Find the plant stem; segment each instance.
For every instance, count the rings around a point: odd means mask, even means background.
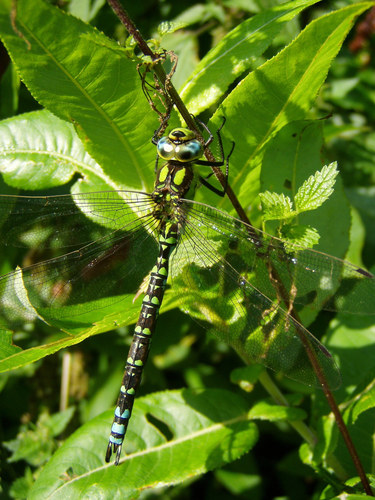
[[[164,87],[167,77],[161,62],[158,62],[159,56],[152,51],[118,0],[108,0],[109,4],[122,23],[137,43],[143,54],[149,56],[155,63],[154,70],[160,82]],[[168,89],[165,90],[183,118],[189,129],[194,130],[201,138],[201,133],[197,126],[193,116],[191,115],[171,82],[169,82]],[[226,194],[231,202],[238,215],[241,220],[251,226],[251,223],[231,187],[227,182],[223,173],[219,167],[212,167],[213,172],[220,183],[226,190]],[[209,148],[205,148],[205,155],[207,160],[213,162],[215,158]]]
[[[266,371],[264,371],[259,375],[259,380],[263,386],[277,404],[281,406],[290,406],[289,403]],[[316,445],[317,441],[317,436],[304,422],[300,421],[287,421],[296,431],[312,448]]]

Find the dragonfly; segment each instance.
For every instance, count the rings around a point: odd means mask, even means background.
[[[309,385],[320,385],[310,361],[311,352],[333,389],[340,384],[340,375],[333,358],[325,347],[299,322],[291,311],[307,308],[349,312],[357,314],[374,314],[375,280],[371,273],[350,263],[314,250],[287,246],[283,242],[216,208],[193,200],[195,191],[201,184],[222,196],[226,193],[210,185],[205,168],[213,166],[226,167],[227,174],[231,151],[225,158],[219,127],[217,135],[221,158],[216,162],[201,160],[205,150],[215,138],[206,126],[208,138],[203,144],[195,132],[187,128],[176,128],[160,139],[152,138],[157,150],[156,175],[153,192],[127,191],[109,191],[46,196],[26,196],[0,195],[1,245],[33,248],[14,269],[0,277],[0,305],[3,324],[16,324],[28,318],[39,318],[48,323],[66,330],[87,326],[91,313],[103,315],[108,307],[120,309],[124,297],[144,295],[126,362],[105,458],[109,463],[114,453],[116,466],[120,463],[122,448],[136,393],[140,384],[165,292],[169,288],[179,297],[182,309],[207,328],[219,332],[246,359]]]

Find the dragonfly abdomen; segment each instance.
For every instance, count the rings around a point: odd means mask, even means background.
[[[152,335],[155,329],[158,313],[163,299],[165,287],[168,276],[170,255],[176,246],[178,234],[177,229],[177,223],[167,222],[162,227],[159,237],[159,255],[156,263],[150,274],[147,291],[143,299],[140,314],[135,328],[132,342],[129,351],[119,396],[117,402],[105,460],[109,463],[112,452],[116,452],[115,465],[118,465],[121,453],[122,444],[124,439],[131,414],[136,391],[140,383],[143,369],[147,359]]]

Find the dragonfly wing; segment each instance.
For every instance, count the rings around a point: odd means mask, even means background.
[[[157,223],[152,214],[154,204],[149,194],[122,192],[120,197],[118,193],[91,193],[80,195],[24,198],[20,197],[0,197],[0,206],[10,208],[7,219],[3,223],[0,234],[2,244],[7,246],[11,244],[30,246],[30,251],[19,254],[18,269],[0,277],[0,299],[6,320],[23,320],[39,316],[54,325],[67,328],[68,321],[77,324],[84,321],[82,317],[95,310],[99,317],[105,313],[99,310],[112,305],[128,295],[133,297],[152,267],[157,255],[157,244],[153,234],[156,229]],[[70,250],[61,256],[61,247]]]
[[[333,359],[324,346],[287,312],[286,308],[282,306],[282,297],[273,285],[266,259],[265,249],[253,235],[249,235],[237,220],[219,211],[201,204],[188,202],[184,207],[183,212],[182,237],[172,263],[172,272],[173,284],[184,298],[184,309],[208,328],[212,328],[247,361],[261,363],[274,370],[309,385],[319,385],[309,358],[308,348],[334,388],[340,384],[340,375]]]
[[[212,207],[186,200],[185,209],[194,224],[204,226],[213,234],[223,232],[227,234],[232,246],[237,245],[237,251],[246,262],[248,267],[255,272],[256,286],[268,297],[275,298],[275,281],[280,281],[293,299],[293,305],[301,306],[315,310],[323,310],[343,312],[354,314],[375,314],[375,279],[374,275],[365,270],[333,256],[314,250],[301,248],[296,245],[292,248],[286,248],[282,241],[250,226]]]
[[[140,218],[150,213],[154,204],[149,195],[145,193],[126,191],[105,191],[99,192],[49,196],[24,196],[0,195],[0,210],[1,238],[0,245],[19,247],[37,247],[41,245],[45,248],[66,248],[90,242],[95,235],[99,237],[108,232],[108,229],[118,230],[132,222],[136,213]],[[106,230],[99,231],[100,228],[106,228]],[[89,224],[93,221],[95,225]]]

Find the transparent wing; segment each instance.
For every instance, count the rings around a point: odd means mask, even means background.
[[[371,274],[339,259],[311,250],[296,250],[292,253],[286,252],[281,241],[251,228],[242,222],[209,206],[186,200],[181,208],[181,218],[184,222],[183,234],[171,266],[174,285],[184,297],[184,309],[197,319],[209,325],[249,361],[261,363],[272,369],[309,385],[318,385],[306,348],[310,348],[333,388],[340,384],[340,377],[334,361],[324,346],[287,312],[292,305],[318,307],[325,306],[330,309],[347,310],[357,313],[375,314],[375,280]],[[340,296],[337,304],[332,294]]]
[[[120,300],[126,294],[135,294],[145,277],[153,266],[158,250],[154,236],[158,223],[153,216],[154,202],[148,194],[126,191],[40,197],[0,196],[0,219],[2,223],[0,231],[0,242],[3,258],[7,256],[12,269],[18,268],[0,277],[0,294],[1,312],[6,322],[23,320],[38,316],[59,326],[59,321],[64,320],[63,327],[67,327],[67,322],[78,323],[79,317],[91,311],[103,308]],[[8,247],[25,247],[29,249],[14,252],[14,248],[7,252]]]

